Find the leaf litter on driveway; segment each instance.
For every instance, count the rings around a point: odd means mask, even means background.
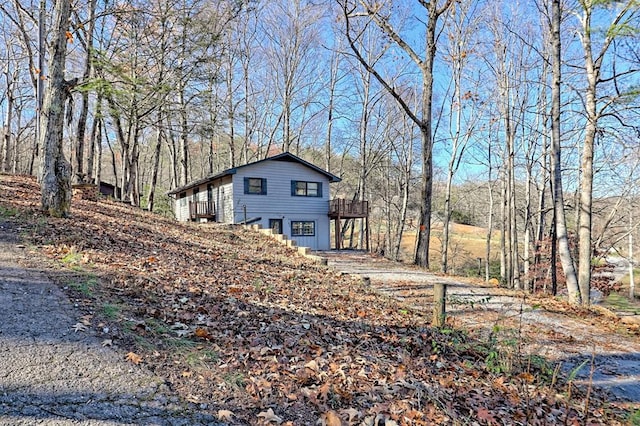
[[[569,305],[561,300],[518,292],[489,285],[478,280],[463,280],[442,276],[361,252],[342,251],[324,253],[330,266],[344,273],[354,273],[368,277],[373,287],[381,293],[410,305],[415,309],[429,311],[433,305],[433,284],[437,282],[447,282],[447,312],[449,324],[470,330],[481,336],[510,333],[518,339],[518,350],[527,355],[540,355],[557,364],[567,373],[577,377],[577,382],[588,386],[589,379],[596,386],[609,391],[613,398],[622,402],[640,403],[640,345],[638,328],[622,322],[615,314],[598,306],[588,309]]]

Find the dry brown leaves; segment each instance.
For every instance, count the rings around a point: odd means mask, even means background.
[[[598,417],[596,401],[585,415],[577,402],[565,401],[532,376],[494,376],[483,369],[483,359],[473,351],[473,344],[461,333],[442,334],[424,325],[430,320],[362,285],[360,281],[314,264],[257,233],[237,227],[206,224],[182,224],[112,201],[74,200],[72,219],[44,218],[37,213],[38,190],[33,179],[0,175],[0,202],[22,211],[20,220],[31,225],[31,241],[47,256],[70,263],[101,278],[99,287],[88,295],[76,295],[96,313],[105,302],[121,307],[116,318],[100,318],[112,330],[105,336],[124,350],[129,361],[142,364],[164,377],[186,399],[203,405],[222,420],[241,424],[410,425],[452,424],[472,419],[480,424],[570,424],[587,419],[594,424],[615,424],[611,418]]]

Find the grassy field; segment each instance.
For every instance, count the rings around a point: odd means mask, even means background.
[[[486,228],[472,226],[453,223],[450,229],[449,257],[450,273],[455,274],[467,275],[477,273],[479,265],[478,258],[482,259],[481,267],[483,271],[486,254]],[[440,270],[442,237],[442,227],[437,225],[432,228],[430,243],[430,259],[431,269]],[[401,248],[401,259],[408,262],[413,258],[416,242],[416,231],[404,232]],[[499,231],[493,231],[491,245],[491,261],[499,261]]]

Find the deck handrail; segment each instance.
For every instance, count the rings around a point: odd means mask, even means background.
[[[369,206],[368,201],[353,200],[339,199],[330,200],[329,211],[330,215],[342,216],[353,215],[363,216],[367,216],[369,211]]]
[[[211,218],[215,217],[215,203],[212,201],[189,201],[189,215],[191,219],[202,218]]]

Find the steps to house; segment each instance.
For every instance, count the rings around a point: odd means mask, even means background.
[[[297,247],[296,241],[289,239],[287,235],[275,233],[272,229],[268,228],[262,228],[262,226],[258,224],[254,224],[250,225],[243,225],[245,228],[254,230],[270,237],[281,244],[291,248],[297,248],[297,252],[302,256],[321,264],[327,265],[327,259],[313,254],[311,248],[307,247]]]

